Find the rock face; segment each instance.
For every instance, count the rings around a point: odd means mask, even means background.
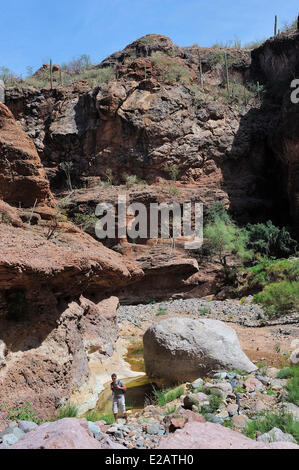
[[[271,104],[272,116],[269,122],[268,135],[268,144],[275,160],[281,164],[280,181],[278,181],[278,190],[287,196],[294,228],[299,235],[299,108],[297,103],[291,101],[291,92],[296,90],[290,86],[296,76],[298,78],[299,66],[299,35],[297,31],[290,34],[278,36],[267,41],[263,45],[252,52],[252,69],[256,78],[266,84],[268,91],[268,99]]]
[[[171,383],[176,383],[195,380],[196,378],[210,374],[214,371],[223,369],[225,370],[236,369],[248,372],[254,371],[256,367],[247,357],[242,350],[235,331],[220,321],[208,319],[198,320],[193,320],[186,318],[171,318],[154,324],[147,330],[143,338],[144,348],[144,358],[147,375],[154,378],[159,378]]]
[[[281,442],[267,443],[258,442],[248,438],[241,434],[219,424],[215,424],[208,422],[204,423],[192,422],[186,424],[184,428],[178,430],[173,434],[168,437],[162,439],[157,449],[299,449],[299,445],[289,442]]]
[[[267,218],[276,196],[272,189],[267,161],[267,128],[271,113],[261,112],[257,107],[255,99],[240,112],[240,103],[227,103],[223,96],[224,67],[221,51],[195,46],[184,49],[174,45],[170,39],[159,35],[149,35],[136,41],[105,60],[94,69],[100,71],[112,66],[114,75],[109,82],[85,87],[58,88],[54,90],[42,90],[13,88],[6,92],[6,102],[16,118],[34,141],[53,187],[64,187],[65,177],[58,164],[72,158],[74,180],[82,187],[88,179],[107,180],[107,171],[112,172],[114,185],[126,182],[127,176],[136,175],[149,183],[158,182],[160,177],[170,179],[172,168],[177,170],[176,179],[196,186],[198,199],[209,199],[213,193],[214,200],[229,202],[233,211],[240,217],[256,215],[267,212]],[[248,80],[250,73],[250,51],[227,49],[231,72],[240,87]],[[199,54],[202,62],[205,86],[204,92],[199,91]]]
[[[12,114],[6,106],[0,103],[0,198],[6,202],[13,205],[19,205],[20,203],[25,207],[33,207],[36,200],[36,204],[54,205],[53,197],[50,192],[48,179],[47,180],[37,152],[33,143],[17,124]]]
[[[38,317],[34,314],[28,314],[14,321],[4,319],[0,320],[2,336],[5,344],[5,352],[0,371],[0,401],[10,406],[17,406],[22,403],[30,402],[33,409],[41,417],[51,417],[55,414],[55,410],[70,398],[72,392],[78,389],[90,380],[90,371],[88,362],[89,356],[102,362],[113,353],[115,342],[118,336],[117,315],[118,299],[113,297],[96,304],[82,297],[78,303],[72,301],[69,305],[56,307],[53,305],[52,310],[41,312]]]
[[[111,355],[118,335],[117,322],[118,298],[109,298],[111,291],[140,278],[142,270],[124,257],[108,249],[70,223],[60,220],[61,215],[55,203],[34,145],[16,123],[11,113],[4,105],[0,104],[0,403],[14,407],[30,402],[40,418],[52,417],[58,407],[70,398],[71,393],[89,380],[90,376],[88,357],[95,354],[100,361]]]

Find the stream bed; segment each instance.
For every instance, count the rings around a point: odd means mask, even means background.
[[[154,389],[160,388],[150,378],[145,375],[145,370],[143,356],[143,347],[142,343],[134,343],[128,347],[127,353],[125,358],[126,362],[130,364],[130,370],[142,373],[142,375],[132,378],[133,377],[119,379],[126,385],[127,389],[125,394],[126,406],[127,410],[139,411],[149,404],[150,404],[153,397]],[[100,414],[112,414],[112,393],[110,387],[111,381],[105,384],[104,389],[99,395],[96,410]]]

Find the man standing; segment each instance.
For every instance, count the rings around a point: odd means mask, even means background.
[[[117,421],[118,409],[123,414],[126,420],[128,419],[128,415],[126,411],[125,402],[125,395],[126,387],[121,381],[117,379],[117,375],[116,374],[112,374],[111,378],[112,378],[111,388],[113,395],[113,412],[115,420],[116,423]]]

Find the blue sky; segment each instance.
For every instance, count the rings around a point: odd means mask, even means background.
[[[274,14],[278,14],[279,26],[285,21],[294,19],[299,12],[298,0],[211,0],[53,0],[49,1],[35,0],[0,0],[1,22],[0,57],[0,66],[6,66],[16,73],[26,75],[26,66],[32,66],[34,70],[52,57],[53,63],[62,63],[82,54],[89,54],[96,64],[108,55],[122,48],[139,37],[152,32],[168,36],[178,45],[185,46],[197,43],[202,46],[208,46],[218,42],[224,42],[238,37],[243,43],[273,35]]]

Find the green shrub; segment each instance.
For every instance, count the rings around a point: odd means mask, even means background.
[[[199,307],[199,314],[202,315],[207,315],[211,313],[211,312],[210,308],[205,307],[201,307],[200,309]]]
[[[292,282],[288,281],[281,281],[283,282],[278,282],[267,285],[263,290],[263,291],[254,295],[254,301],[264,307],[269,317],[274,317],[288,312],[293,309],[299,308],[299,281]]]
[[[101,415],[95,410],[91,411],[89,411],[84,414],[85,419],[88,421],[94,422],[102,420],[101,419]]]
[[[175,60],[158,51],[153,53],[151,57],[152,62],[153,66],[156,66],[159,70],[162,76],[162,80],[173,83],[177,82],[182,83],[186,85],[190,84],[191,80],[191,75],[190,70],[183,65],[179,63]]]
[[[174,405],[172,406],[168,407],[170,406],[168,406],[165,412],[165,415],[170,415],[174,413],[175,413],[176,409],[176,406]]]
[[[204,227],[204,244],[206,252],[215,257],[218,262],[223,268],[225,274],[228,274],[229,270],[227,263],[227,258],[233,254],[238,259],[243,262],[252,259],[252,252],[246,249],[247,237],[245,231],[237,227],[235,224],[226,222],[224,220],[216,219],[214,223],[210,223]]]
[[[171,388],[160,390],[154,389],[153,391],[154,401],[156,405],[161,406],[165,406],[166,404],[175,400],[181,396],[185,394],[184,388],[182,385],[181,387],[177,387],[173,389]]]
[[[277,374],[277,378],[282,379],[286,379],[295,377],[299,373],[298,366],[290,366],[292,367],[287,367],[280,370]]]
[[[287,400],[293,403],[297,406],[299,406],[299,367],[297,366],[296,365],[293,369],[293,375],[294,376],[289,379],[287,384],[286,389],[288,392]]]
[[[209,405],[212,410],[212,412],[216,412],[219,408],[220,405],[222,401],[222,398],[219,396],[213,393],[212,392],[209,398]]]
[[[78,409],[75,405],[69,404],[59,409],[59,419],[61,419],[69,417],[77,417],[78,415]]]
[[[261,417],[256,419],[249,422],[246,429],[243,431],[246,436],[250,438],[255,439],[258,432],[262,434],[267,433],[275,427],[279,428],[285,433],[292,434],[299,444],[299,421],[295,421],[293,415],[283,410],[275,413],[267,412]]]
[[[269,221],[265,224],[247,224],[246,229],[248,236],[247,247],[255,252],[268,257],[273,257],[277,258],[288,257],[296,252],[297,242],[291,238],[290,234],[284,227],[280,229],[280,228],[273,225],[271,221]]]
[[[13,421],[20,421],[18,420],[26,421],[30,421],[34,422],[38,424],[42,421],[41,420],[37,418],[35,411],[32,408],[30,403],[26,403],[24,406],[16,407],[9,407],[5,404],[3,404],[0,408],[8,410],[7,411],[7,416],[8,420]]]
[[[115,420],[114,421],[114,417],[113,413],[104,413],[106,414],[102,414],[98,416],[98,419],[99,421],[102,420],[106,422],[106,424],[113,424]]]
[[[72,220],[74,223],[76,225],[84,231],[85,231],[90,228],[95,226],[98,221],[98,218],[93,214],[75,213],[73,217],[72,216]]]

